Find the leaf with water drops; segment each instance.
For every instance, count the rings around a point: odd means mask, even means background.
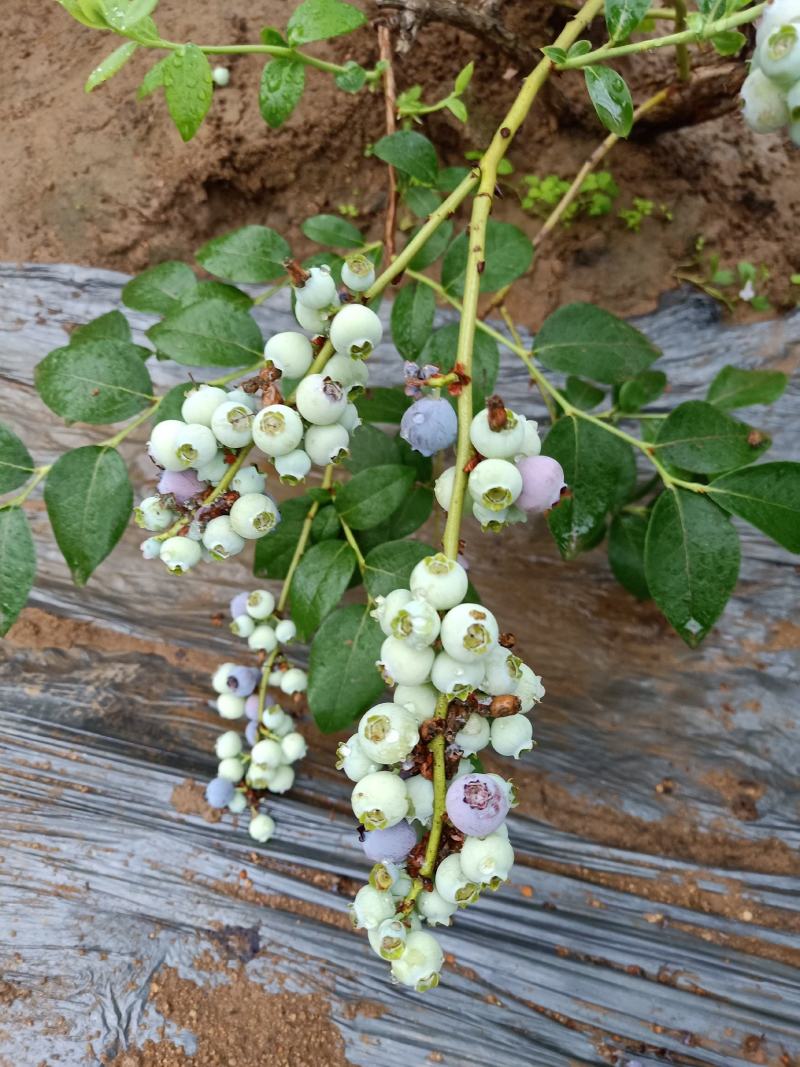
[[[183,140],[188,141],[194,137],[210,107],[213,94],[213,83],[210,65],[204,53],[194,44],[180,46],[168,59],[163,69],[163,83],[168,110]]]
[[[584,71],[587,88],[597,115],[605,127],[619,137],[627,137],[633,123],[633,106],[630,92],[625,81],[616,71],[604,66],[587,66]]]

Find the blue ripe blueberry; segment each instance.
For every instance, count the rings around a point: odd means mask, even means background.
[[[450,403],[445,398],[423,397],[412,404],[403,414],[400,429],[400,436],[415,450],[426,456],[430,456],[439,451],[450,447],[456,440],[458,428],[457,416]]]
[[[219,809],[226,807],[233,797],[235,791],[233,782],[228,779],[219,777],[216,777],[208,783],[205,793],[206,801],[211,807]]]
[[[252,747],[258,742],[258,721],[249,720],[245,728],[245,736],[248,744]]]
[[[259,697],[257,693],[254,693],[246,698],[245,705],[245,714],[249,720],[257,721],[259,716]]]
[[[505,819],[509,809],[508,795],[490,775],[474,773],[455,779],[448,788],[446,796],[446,808],[448,816],[455,827],[466,835],[479,837],[488,835],[498,829]]]
[[[230,692],[241,697],[246,697],[253,693],[260,680],[261,673],[258,669],[245,666],[231,665],[227,671],[225,692]]]
[[[247,612],[248,593],[242,592],[233,597],[230,602],[230,614],[232,619],[235,619]]]
[[[412,848],[416,845],[417,841],[416,833],[405,819],[393,826],[386,829],[376,829],[366,833],[363,842],[363,848],[366,858],[375,863],[386,861],[394,863],[400,863],[404,862]]]

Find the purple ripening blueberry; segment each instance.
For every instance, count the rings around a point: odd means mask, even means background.
[[[241,697],[246,697],[253,693],[260,680],[261,674],[260,669],[244,666],[233,666],[228,673],[226,686],[234,694]]]
[[[429,457],[438,451],[450,447],[456,440],[458,428],[457,417],[449,401],[443,398],[423,397],[412,404],[404,413],[401,420],[400,435],[413,449]]]
[[[463,833],[469,836],[484,837],[498,829],[502,824],[509,810],[508,798],[498,781],[488,774],[475,773],[459,777],[452,782],[446,794],[446,809],[451,822]]]
[[[559,501],[561,492],[565,485],[564,472],[560,464],[553,458],[542,455],[523,458],[517,465],[523,484],[522,491],[516,501],[517,505],[527,511],[540,512],[547,511]]]
[[[193,497],[207,488],[207,483],[200,480],[195,471],[190,469],[185,471],[164,471],[159,480],[157,488],[160,494],[172,495],[177,503],[183,504]]]
[[[405,819],[387,829],[376,829],[366,833],[362,844],[366,858],[375,863],[386,861],[394,863],[402,863],[417,842],[416,834],[410,825]]]
[[[234,795],[234,784],[230,780],[219,777],[215,777],[207,785],[205,794],[208,804],[214,808],[225,808]]]
[[[238,594],[231,599],[229,607],[231,618],[236,619],[243,615],[247,614],[247,603],[249,594],[246,591]]]

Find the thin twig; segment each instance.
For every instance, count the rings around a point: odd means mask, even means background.
[[[389,28],[385,23],[380,23],[377,29],[380,59],[384,64],[383,75],[386,133],[390,135],[396,132],[396,85],[392,60],[392,43]],[[387,165],[388,181],[388,198],[384,229],[384,253],[388,262],[391,262],[395,255],[395,237],[397,206],[397,181],[394,166]]]

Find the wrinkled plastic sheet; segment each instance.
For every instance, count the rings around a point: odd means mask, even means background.
[[[602,549],[571,564],[559,562],[545,529],[534,524],[488,540],[469,532],[473,579],[549,689],[535,725],[539,746],[512,770],[524,800],[508,823],[518,857],[512,885],[481,900],[441,934],[448,961],[439,990],[422,997],[389,984],[385,967],[343,920],[347,901],[366,868],[348,815],[348,783],[332,770],[333,739],[314,739],[292,795],[274,799],[277,837],[255,851],[243,828],[175,811],[174,787],[211,776],[218,721],[208,707],[210,670],[240,649],[209,617],[250,581],[241,560],[170,582],[158,566],[143,566],[134,529],[84,590],[72,587],[38,504],[31,512],[39,554],[39,578],[32,605],[4,645],[0,678],[0,1064],[92,1064],[157,1034],[160,1020],[148,998],[151,980],[166,962],[200,983],[209,981],[196,962],[203,949],[226,953],[268,990],[280,982],[327,998],[353,1064],[535,1065],[800,1064],[799,885],[797,571],[791,556],[743,526],[742,578],[722,621],[699,651],[687,650],[650,605],[638,605],[613,582]],[[66,339],[65,328],[116,307],[124,275],[69,266],[0,267],[0,325],[4,337],[0,417],[20,433],[42,463],[104,431],[63,425],[42,407],[31,384],[35,362]],[[674,386],[664,406],[699,396],[724,363],[793,370],[800,354],[800,315],[748,326],[725,326],[714,303],[684,291],[637,324],[660,346]],[[775,433],[774,458],[800,454],[796,378],[779,403],[750,420]],[[499,379],[504,399],[529,414],[544,414],[521,369],[509,357]],[[387,345],[370,360],[374,384],[397,382],[402,364]],[[266,332],[291,328],[287,305],[282,297],[255,313]],[[140,437],[124,446],[140,488],[148,474]],[[182,379],[178,367],[158,363],[153,376],[161,388]],[[366,1013],[350,1010],[366,1000],[378,1008]],[[150,321],[133,313],[137,332]]]

